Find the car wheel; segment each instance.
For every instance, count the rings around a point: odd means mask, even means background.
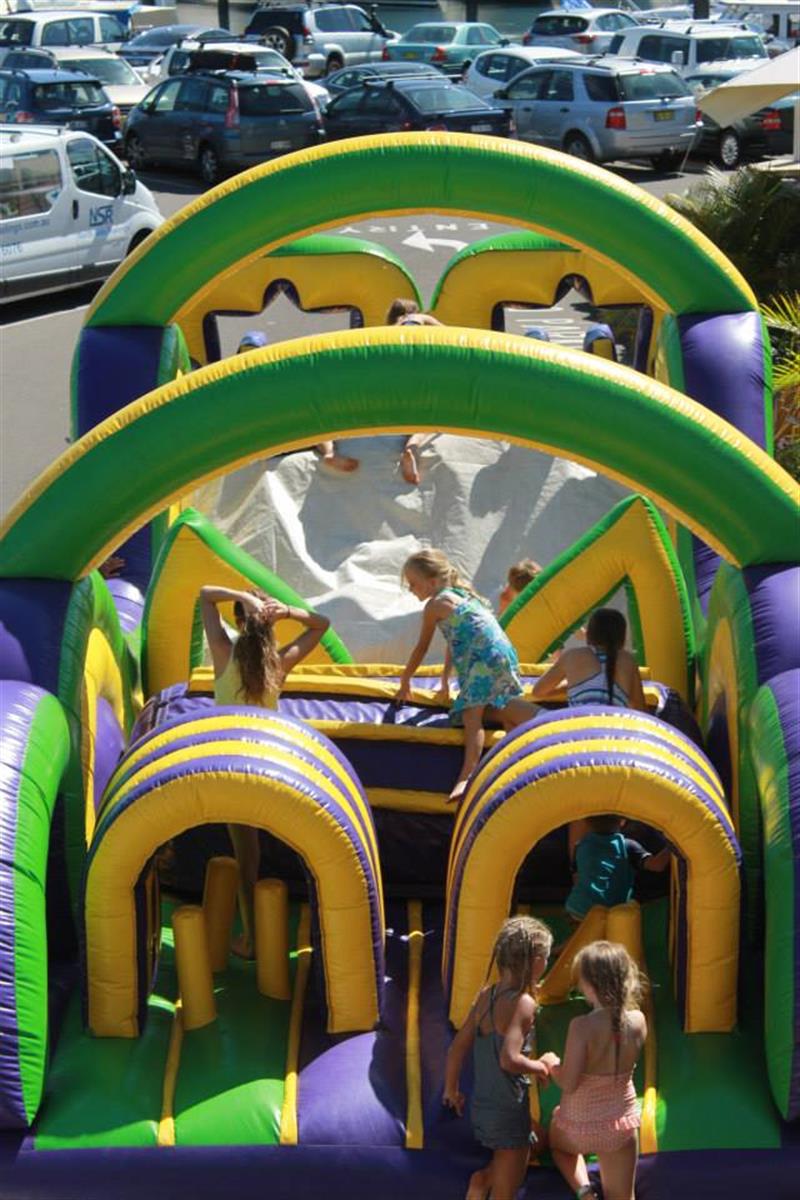
[[[126,257],[133,253],[139,246],[149,235],[151,231],[149,230],[139,230],[132,239],[127,249]]]
[[[331,55],[326,62],[324,74],[329,75],[338,70],[342,69],[345,65],[341,57],[337,55]]]
[[[733,129],[725,129],[720,133],[717,152],[717,159],[720,166],[731,171],[737,167],[741,159],[741,144],[739,138]]]
[[[205,184],[212,186],[217,183],[220,177],[220,164],[218,155],[212,146],[206,144],[200,147],[198,158],[198,167],[201,178]]]
[[[128,135],[125,144],[125,155],[129,164],[135,171],[139,171],[146,166],[147,160],[142,142],[138,135],[132,133]]]
[[[293,59],[295,50],[293,37],[285,27],[275,26],[266,29],[261,37],[262,43],[274,49],[289,61]]]
[[[673,172],[679,168],[683,160],[683,154],[679,151],[665,151],[660,154],[652,157],[650,161],[654,169],[658,171],[669,172]]]
[[[595,162],[595,156],[591,146],[585,136],[576,131],[572,131],[565,136],[563,143],[563,148],[565,153],[588,162]]]

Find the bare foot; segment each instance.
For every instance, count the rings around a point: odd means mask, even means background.
[[[248,960],[255,960],[255,955],[254,948],[250,939],[246,934],[242,933],[233,940],[231,947],[231,952],[237,957]]]
[[[321,456],[322,465],[331,470],[341,473],[349,474],[355,471],[359,465],[359,461],[354,458],[340,454],[335,451],[325,454]]]
[[[459,804],[463,798],[467,788],[468,780],[459,780],[451,791],[447,800],[448,804],[452,803]]]
[[[416,449],[413,447],[406,446],[401,454],[400,461],[400,467],[401,473],[405,481],[411,485],[419,485],[421,481],[417,456]]]

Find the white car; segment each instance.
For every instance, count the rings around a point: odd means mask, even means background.
[[[616,34],[638,27],[638,21],[630,14],[615,8],[588,8],[544,12],[535,18],[529,30],[521,39],[525,46],[560,46],[585,54],[602,54],[608,51],[610,43]]]
[[[10,16],[0,18],[0,45],[16,46],[43,47],[51,50],[56,46],[110,45],[119,46],[125,41],[125,31],[117,18],[103,13],[69,9],[59,10],[54,8],[33,12],[18,12]]]
[[[493,96],[497,89],[506,85],[520,73],[530,67],[542,63],[579,57],[578,52],[560,47],[522,46],[513,45],[505,47],[496,48],[480,53],[469,66],[463,76],[461,82],[476,94],[484,98]]]
[[[146,70],[146,77],[151,84],[193,68],[212,69],[237,69],[280,74],[301,83],[320,111],[324,111],[331,97],[326,88],[305,78],[282,54],[270,47],[251,42],[231,41],[201,41],[186,39],[182,42],[171,47]]]
[[[745,26],[711,22],[669,22],[661,26],[641,26],[621,32],[613,39],[609,54],[672,66],[683,75],[688,75],[713,63],[743,62],[753,68],[768,57],[763,38]]]
[[[3,148],[0,158],[0,299],[1,303],[72,287],[103,279],[163,221],[152,194],[96,138],[86,133],[41,125],[0,125],[0,138]]]
[[[132,108],[143,99],[151,88],[125,60],[100,48],[71,46],[52,48],[59,67],[72,71],[82,71],[99,80],[113,104],[117,106],[124,121]]]

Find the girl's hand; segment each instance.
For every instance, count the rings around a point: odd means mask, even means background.
[[[408,702],[410,698],[411,688],[411,684],[410,679],[405,676],[401,677],[400,683],[394,697],[394,702],[398,704]]]
[[[257,610],[269,624],[274,624],[276,621],[288,618],[290,610],[288,605],[271,598],[265,601],[259,601]]]
[[[559,1066],[561,1061],[560,1057],[555,1053],[549,1050],[540,1056],[540,1060],[547,1068],[549,1072],[555,1067]]]
[[[433,698],[437,704],[444,705],[448,705],[450,701],[450,690],[449,681],[443,679]]]
[[[460,1118],[463,1114],[465,1106],[465,1095],[456,1088],[446,1088],[443,1094],[442,1101],[443,1106],[450,1109],[455,1112]]]

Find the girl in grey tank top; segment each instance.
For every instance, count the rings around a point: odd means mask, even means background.
[[[474,1075],[470,1114],[476,1139],[493,1153],[489,1165],[471,1176],[468,1196],[514,1197],[525,1175],[532,1138],[528,1091],[531,1076],[546,1083],[550,1069],[543,1060],[530,1058],[536,1005],[533,993],[545,969],[552,945],[552,935],[546,925],[531,917],[515,917],[504,922],[496,939],[492,961],[498,965],[499,983],[482,989],[466,1021],[453,1040],[447,1056],[443,1103],[461,1116],[467,1100],[458,1087],[462,1067],[468,1053],[472,1050]]]

